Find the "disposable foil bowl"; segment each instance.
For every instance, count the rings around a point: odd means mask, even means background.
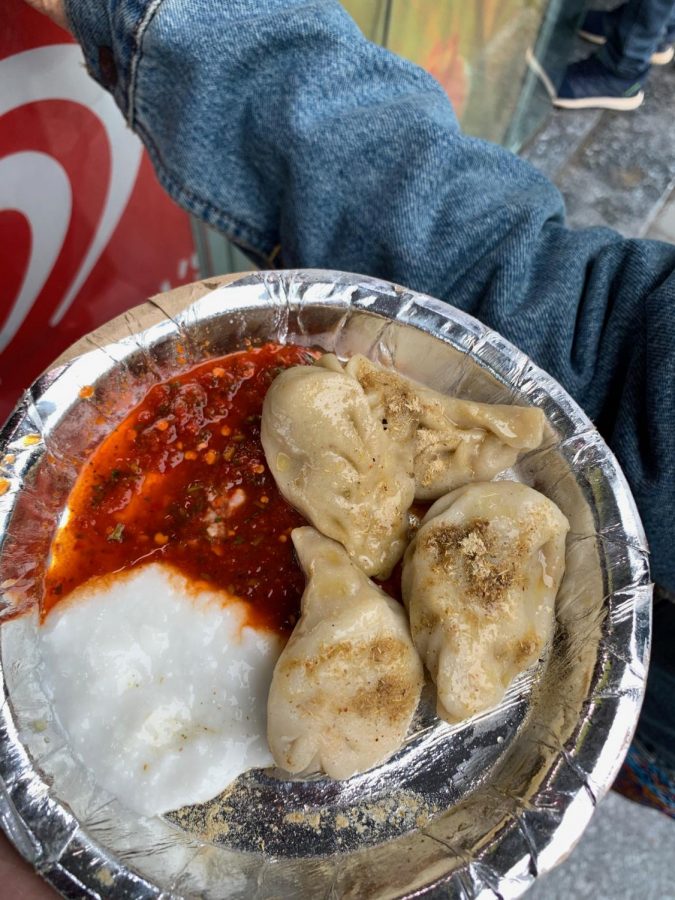
[[[0,815],[8,837],[46,880],[68,897],[398,897],[402,896],[515,897],[570,852],[615,776],[631,739],[642,699],[649,639],[651,592],[645,538],[629,489],[613,456],[588,419],[562,388],[513,346],[469,316],[435,299],[363,276],[311,270],[253,274],[198,283],[160,295],[83,339],[27,391],[0,437],[6,491],[0,498],[0,658],[5,702],[0,713]],[[453,727],[436,719],[433,689],[427,687],[406,744],[385,765],[341,783],[322,777],[289,779],[273,769],[248,772],[222,799],[174,816],[141,819],[100,787],[71,750],[42,686],[35,592],[43,575],[50,543],[74,481],[89,453],[154,384],[210,358],[265,340],[297,343],[348,356],[359,351],[441,391],[480,401],[534,405],[544,410],[548,424],[543,446],[525,455],[508,475],[535,487],[556,502],[570,521],[565,576],[557,599],[555,634],[547,656],[515,680],[499,707]]]

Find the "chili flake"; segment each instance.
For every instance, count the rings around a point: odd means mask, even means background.
[[[122,542],[123,538],[124,530],[124,524],[118,522],[108,536],[107,540],[109,541]]]

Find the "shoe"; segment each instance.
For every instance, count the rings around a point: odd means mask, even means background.
[[[552,102],[557,97],[555,87],[548,74],[536,58],[531,47],[528,47],[525,54],[527,65],[533,73],[541,82]]]
[[[659,47],[652,55],[650,59],[651,64],[660,66],[667,65],[675,58],[675,46],[672,44],[664,44]]]
[[[552,102],[557,108],[573,109],[597,108],[624,111],[634,110],[642,104],[644,97],[642,81],[626,80],[614,76],[594,55],[586,59],[568,66],[563,81]]]
[[[600,11],[589,11],[585,18],[578,33],[581,38],[595,45],[600,46],[606,43],[606,36],[611,24],[612,12]],[[669,64],[675,57],[675,47],[669,40],[658,46],[650,59],[650,64],[662,66]]]

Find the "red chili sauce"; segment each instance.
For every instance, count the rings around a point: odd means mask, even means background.
[[[78,478],[69,499],[70,518],[54,539],[51,564],[46,576],[42,612],[45,616],[62,598],[94,576],[107,575],[151,561],[170,564],[190,579],[194,587],[224,589],[249,603],[248,624],[288,635],[297,619],[304,578],[294,556],[290,532],[306,522],[280,495],[265,461],[260,439],[262,401],[271,382],[284,367],[312,363],[318,354],[297,346],[269,344],[216,359],[152,388],[146,397],[95,451]]]

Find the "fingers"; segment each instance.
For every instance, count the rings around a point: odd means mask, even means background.
[[[69,30],[69,27],[66,15],[64,0],[25,0],[33,9],[45,15],[62,28]]]
[[[55,900],[56,895],[50,886],[38,876],[28,863],[19,856],[0,830],[0,893],[2,897],[13,898],[21,898],[21,900]]]

